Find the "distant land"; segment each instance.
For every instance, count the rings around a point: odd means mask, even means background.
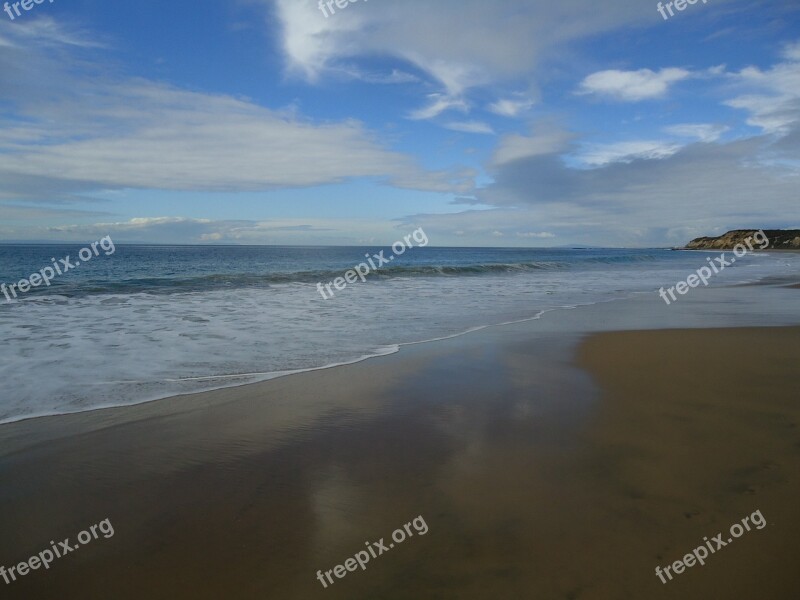
[[[733,249],[737,244],[744,243],[746,239],[755,237],[760,230],[748,229],[732,230],[720,236],[714,237],[700,237],[692,240],[682,249],[720,249],[724,250]],[[770,242],[769,246],[763,249],[780,250],[800,250],[800,230],[762,230]],[[760,244],[751,241],[759,249]],[[763,239],[759,233],[758,239]]]

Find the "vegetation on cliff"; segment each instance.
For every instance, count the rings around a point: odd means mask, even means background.
[[[714,249],[727,250],[732,249],[738,244],[746,244],[747,239],[754,239],[763,232],[769,240],[769,245],[763,249],[779,249],[800,250],[800,230],[733,230],[716,237],[701,237],[694,239],[687,244],[685,249],[703,249],[710,250]]]

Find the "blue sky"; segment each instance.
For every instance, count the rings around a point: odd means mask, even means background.
[[[56,0],[0,13],[0,241],[84,241],[110,235],[118,242],[272,244],[387,244],[420,226],[438,246],[667,246],[737,227],[799,227],[800,221],[800,5],[792,1],[701,0],[664,21],[655,2],[638,0],[482,1],[358,0],[326,16],[312,0],[150,1],[124,2]]]

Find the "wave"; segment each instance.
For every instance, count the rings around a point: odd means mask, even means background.
[[[54,281],[50,288],[32,289],[27,296],[31,298],[44,295],[70,298],[79,296],[109,294],[169,294],[232,289],[268,287],[272,285],[329,283],[343,275],[355,265],[333,269],[262,273],[223,273],[192,276],[175,276],[132,278],[111,281],[100,279],[85,280],[75,284],[71,284]],[[462,265],[430,264],[396,265],[387,266],[366,275],[368,280],[381,280],[418,277],[461,277],[529,273],[540,271],[562,271],[595,265],[615,265],[659,260],[655,255],[627,255],[623,256],[583,257],[579,260],[565,261],[538,261],[503,263],[483,263]]]

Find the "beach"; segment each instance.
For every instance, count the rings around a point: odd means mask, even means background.
[[[400,352],[353,364],[140,405],[21,421],[0,426],[0,472],[5,483],[0,494],[0,563],[7,568],[105,518],[113,524],[114,537],[97,539],[53,563],[2,586],[4,597],[15,598],[574,598],[789,598],[800,582],[792,565],[800,548],[797,479],[800,445],[797,367],[800,329],[792,326],[796,291],[779,286],[747,286],[703,291],[668,309],[649,296],[553,313],[532,321],[495,327],[446,340],[403,347]],[[758,509],[766,522],[665,584],[654,574]],[[325,586],[317,578],[381,539],[388,550]],[[393,532],[421,516],[428,531],[411,535],[389,550]]]
[[[0,600],[797,600],[800,546],[800,1],[686,1],[403,0],[239,0],[206,7],[184,0],[157,3],[0,1],[0,468]]]

